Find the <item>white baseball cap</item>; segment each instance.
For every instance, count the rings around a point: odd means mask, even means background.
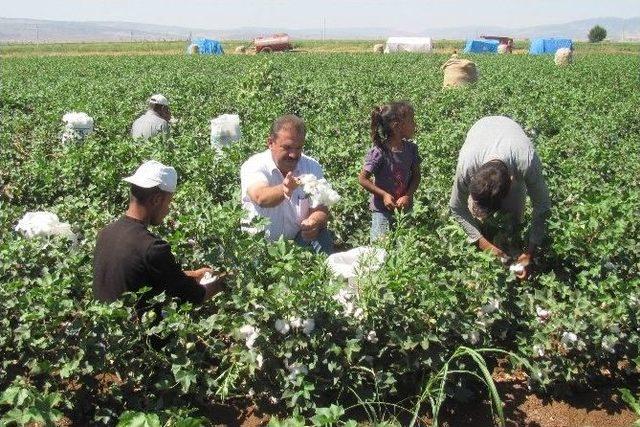
[[[154,104],[166,106],[170,105],[168,100],[164,95],[160,94],[154,94],[156,95],[152,95],[149,99],[149,103]]]
[[[177,185],[177,172],[172,166],[166,166],[161,163],[154,160],[150,160],[143,163],[136,171],[133,175],[122,179],[141,188],[151,188],[157,186],[162,190],[167,192],[174,193]]]

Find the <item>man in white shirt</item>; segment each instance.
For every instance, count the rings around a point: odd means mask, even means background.
[[[156,136],[158,134],[162,134],[164,138],[169,135],[170,127],[169,122],[171,118],[171,114],[169,108],[169,103],[166,97],[160,94],[157,94],[150,97],[148,102],[149,106],[148,110],[141,116],[135,120],[132,126],[131,133],[132,137],[146,139]]]
[[[268,140],[268,149],[252,156],[241,166],[241,184],[243,208],[249,213],[250,220],[257,216],[268,218],[268,223],[265,228],[265,236],[271,241],[278,240],[281,236],[286,239],[294,239],[299,245],[311,247],[314,251],[329,254],[333,251],[333,239],[326,227],[328,219],[328,208],[322,205],[311,209],[309,198],[299,186],[295,178],[304,174],[313,174],[319,179],[323,178],[323,169],[315,159],[302,154],[306,132],[303,120],[294,115],[286,115],[279,118],[273,123]]]

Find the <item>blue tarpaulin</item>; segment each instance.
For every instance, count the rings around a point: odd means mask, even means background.
[[[464,52],[467,53],[497,53],[499,42],[498,40],[477,39],[467,40]]]
[[[563,38],[536,38],[531,41],[530,49],[529,54],[555,54],[556,51],[561,48],[572,48],[572,40]]]
[[[192,39],[192,44],[197,45],[199,49],[199,54],[216,55],[222,55],[224,52],[221,44],[219,41],[203,38]]]

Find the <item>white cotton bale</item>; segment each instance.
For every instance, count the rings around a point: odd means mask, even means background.
[[[188,49],[189,54],[195,55],[199,54],[199,46],[196,44],[191,44]]]
[[[238,54],[244,54],[246,51],[246,47],[242,45],[241,46],[237,46],[235,49],[235,53]]]
[[[559,48],[555,54],[554,61],[557,66],[565,66],[570,65],[573,61],[573,51],[569,48]]]
[[[376,53],[383,53],[384,51],[384,44],[375,44],[373,47],[373,52]]]
[[[497,49],[497,53],[500,54],[507,54],[509,53],[508,46],[505,44],[499,44]]]
[[[444,73],[443,87],[458,87],[468,85],[476,82],[479,76],[477,68],[475,63],[469,60],[452,57],[441,67]]]

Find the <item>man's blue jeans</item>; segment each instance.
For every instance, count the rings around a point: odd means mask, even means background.
[[[317,253],[323,253],[329,255],[333,253],[333,235],[327,228],[323,228],[319,233],[316,239],[311,241],[306,241],[302,236],[299,231],[294,240],[296,244],[302,247],[308,248]]]

